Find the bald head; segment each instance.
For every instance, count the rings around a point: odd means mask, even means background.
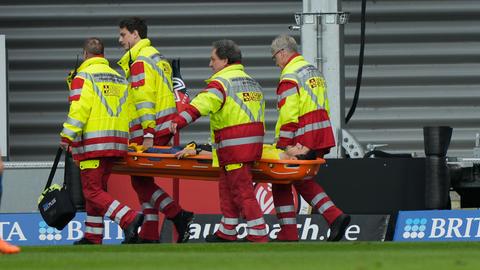
[[[83,46],[84,51],[84,55],[85,59],[87,59],[93,57],[99,57],[97,56],[103,57],[104,53],[104,47],[103,43],[99,38],[93,37],[92,38],[88,38],[84,43],[84,48]]]

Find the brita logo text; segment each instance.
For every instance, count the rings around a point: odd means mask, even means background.
[[[480,211],[476,210],[445,210],[441,211],[421,211],[401,212],[398,217],[394,240],[399,241],[476,241],[480,240]]]
[[[52,206],[56,203],[56,198],[53,198],[52,200],[46,203],[42,206],[44,211],[46,211]]]
[[[445,238],[449,239],[454,238],[480,238],[480,218],[468,217],[470,218],[449,218],[445,219],[441,218],[432,218],[432,225],[430,233],[428,238]]]

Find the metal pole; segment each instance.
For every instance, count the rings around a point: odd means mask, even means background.
[[[314,0],[303,0],[303,12],[301,28],[301,33],[302,53],[306,60],[317,66],[322,73],[326,81],[328,95],[330,108],[330,117],[336,140],[337,147],[333,148],[327,158],[340,158],[344,156],[342,149],[342,130],[345,124],[345,111],[344,106],[345,100],[344,77],[344,46],[343,39],[344,29],[343,24],[339,22],[338,14],[341,9],[341,4],[340,0],[326,0],[322,1]]]
[[[8,115],[7,90],[7,70],[6,55],[6,42],[5,35],[0,35],[0,157],[7,157],[9,152],[8,145],[8,127],[7,123],[8,119],[7,113]]]

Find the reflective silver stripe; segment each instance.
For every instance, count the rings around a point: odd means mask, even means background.
[[[134,138],[141,137],[144,135],[144,131],[142,130],[135,130],[137,131],[130,132],[130,137],[129,137],[130,139]]]
[[[221,82],[227,90],[228,89],[232,86],[231,85],[230,82],[227,80],[221,77],[218,77],[214,79],[217,80]]]
[[[223,224],[221,223],[218,230],[226,235],[234,236],[237,235],[237,231],[234,229],[231,230],[224,228]]]
[[[285,205],[287,206],[283,206],[275,207],[276,213],[283,213],[294,212],[295,210],[293,205]]]
[[[93,88],[94,92],[95,92],[109,114],[111,116],[117,116],[121,113],[121,108],[126,101],[128,96],[127,85],[126,81],[125,81],[121,83],[125,85],[125,91],[123,97],[119,99],[119,103],[117,108],[116,109],[116,114],[113,113],[113,111],[108,104],[105,97],[102,92],[98,87],[96,83],[97,82],[94,77],[95,77],[95,74],[92,75],[87,73],[84,73],[89,80],[91,81]]]
[[[112,214],[120,204],[120,202],[116,200],[114,200],[110,205],[108,208],[107,213],[106,211],[105,216],[109,217],[110,218]]]
[[[310,124],[309,124],[304,127],[298,129],[295,135],[296,136],[300,136],[308,132],[325,128],[331,126],[330,122],[329,120],[325,120],[321,122],[317,122]]]
[[[159,220],[159,216],[154,214],[146,214],[144,217],[144,222],[151,221],[157,221]]]
[[[239,138],[234,139],[230,139],[224,140],[220,142],[217,144],[218,148],[219,149],[225,147],[233,146],[237,146],[246,144],[259,143],[263,143],[263,136],[253,136],[249,137]]]
[[[191,123],[193,120],[193,119],[188,112],[184,111],[180,113],[180,116],[184,118],[186,120],[187,124]]]
[[[238,225],[239,219],[237,218],[228,218],[222,217],[221,220],[221,222],[227,225]]]
[[[264,225],[265,223],[264,218],[262,217],[259,218],[254,220],[247,221],[247,227],[252,227],[260,225]]]
[[[297,224],[296,219],[297,218],[280,218],[279,220],[279,224],[282,225],[290,225]]]
[[[261,119],[255,119],[255,118],[250,110],[244,102],[236,95],[232,95],[230,96],[233,100],[233,101],[239,105],[242,111],[244,111],[250,119],[250,121],[255,122],[259,121]]]
[[[310,97],[314,103],[315,105],[316,103],[317,109],[323,108],[319,105],[319,104],[317,96],[312,92],[311,88],[307,85],[304,85],[302,82],[302,86],[307,93]]]
[[[72,138],[76,138],[77,137],[77,133],[66,127],[63,128],[61,133],[62,133]]]
[[[258,229],[248,228],[248,233],[249,235],[258,236],[263,236],[267,235],[267,230],[265,229]]]
[[[154,206],[159,197],[165,193],[163,190],[159,189],[157,189],[152,195],[150,202],[150,204]]]
[[[82,122],[78,120],[74,119],[70,117],[68,117],[66,121],[66,123],[67,123],[74,126],[79,128],[83,128],[83,127],[85,123]]]
[[[164,56],[158,53],[156,53],[152,55],[149,57],[157,63],[161,61],[167,59]]]
[[[306,66],[302,66],[295,71],[294,73],[298,75],[298,77],[302,78],[303,77],[311,77],[311,75],[318,77],[321,77],[321,75],[317,68],[315,66],[311,65],[304,65]]]
[[[228,94],[240,107],[249,117],[251,121],[260,121],[262,114],[263,110],[262,105],[264,101],[263,98],[263,94],[262,89],[258,82],[249,77],[236,77],[230,79],[228,83],[229,87],[228,90]],[[236,95],[246,93],[248,92],[254,92],[262,94],[262,99],[260,102],[260,110],[257,114],[257,120],[253,115],[250,110],[242,100]]]
[[[283,99],[289,96],[293,95],[297,93],[297,89],[298,88],[294,87],[292,88],[291,88],[285,91],[280,95],[278,96],[278,100],[279,102]]]
[[[317,109],[324,108],[319,104],[317,96],[313,93],[313,92],[310,86],[311,85],[304,83],[309,79],[315,77],[322,77],[322,75],[318,70],[317,68],[311,65],[307,65],[302,67],[301,67],[295,71],[296,75],[297,73],[299,78],[298,82],[299,81],[301,85],[310,97],[315,104],[317,105]]]
[[[118,84],[127,84],[127,83],[126,79],[122,77],[115,74],[109,73],[94,73],[93,76],[96,82],[112,82]]]
[[[72,147],[72,154],[83,154],[84,152],[83,147]]]
[[[318,208],[319,213],[322,214],[329,208],[335,205],[333,203],[332,201],[327,201],[327,202],[322,205],[322,206]]]
[[[262,99],[262,102],[260,106],[259,107],[258,114],[257,112],[257,117],[258,121],[263,121],[262,118],[262,116],[264,116],[265,103],[265,99]]]
[[[159,118],[170,115],[171,114],[175,114],[177,111],[175,107],[171,107],[173,108],[170,108],[160,111],[156,113],[156,118]]]
[[[326,193],[324,192],[322,192],[318,194],[312,199],[311,204],[314,208],[316,204],[324,198],[327,197]]]
[[[82,88],[78,88],[80,89],[74,89],[70,90],[69,95],[70,99],[71,98],[74,96],[81,95]]]
[[[154,206],[151,204],[147,202],[143,202],[145,203],[142,203],[142,210],[150,209],[154,209]]]
[[[90,74],[83,72],[78,72],[77,75],[78,76],[85,78],[90,77]]]
[[[93,78],[90,74],[88,74],[88,78],[89,78],[92,84],[94,92],[96,93],[101,102],[104,106],[110,116],[114,116],[113,110],[109,106],[107,101],[101,90],[100,90],[96,84],[95,80]]]
[[[230,78],[230,82],[231,90],[233,90],[232,94],[235,94],[245,92],[253,92],[262,93],[262,89],[258,82],[253,79],[249,77],[233,77],[235,78]]]
[[[159,205],[159,209],[162,211],[163,211],[165,207],[169,205],[169,204],[173,202],[173,200],[169,197],[165,198],[164,201],[163,199]]]
[[[115,137],[128,138],[128,132],[116,130],[103,130],[99,131],[87,132],[83,134],[83,138],[86,139],[90,139],[106,137]]]
[[[144,61],[150,65],[160,76],[163,80],[163,81],[167,86],[172,93],[173,91],[173,87],[170,82],[169,82],[162,69],[160,69],[156,64],[164,59],[160,54],[155,54],[149,57],[141,56],[137,57],[136,61],[137,60]]]
[[[151,102],[142,102],[135,105],[135,106],[137,110],[143,109],[148,108],[146,109],[151,109],[155,108],[155,103]]]
[[[88,216],[87,214],[86,218],[86,222],[90,223],[94,223],[103,224],[103,216]]]
[[[85,152],[97,151],[104,150],[111,150],[128,151],[128,147],[126,144],[114,143],[98,143],[100,144],[95,144],[87,145],[83,146]]]
[[[141,116],[141,120],[142,122],[145,121],[154,121],[156,120],[155,115],[151,114],[145,114]]]
[[[85,233],[93,234],[98,235],[103,235],[103,233],[104,229],[102,228],[86,226],[85,229]]]
[[[280,130],[279,135],[279,137],[287,138],[291,138],[290,139],[294,138],[295,134],[294,132],[290,131],[284,131]]]
[[[157,132],[161,130],[170,128],[172,121],[173,120],[169,120],[169,121],[164,122],[160,125],[158,125],[155,127],[155,131],[157,131]]]
[[[240,77],[232,78],[229,80],[219,77],[214,79],[220,81],[224,85],[227,90],[228,96],[232,98],[234,102],[238,104],[242,110],[247,114],[251,121],[260,121],[262,115],[263,109],[260,105],[260,109],[257,115],[257,120],[253,115],[246,105],[237,95],[237,93],[250,92],[258,92],[263,94],[260,85],[254,80],[248,77]],[[264,102],[263,97],[261,102]]]
[[[139,117],[136,118],[130,121],[130,127],[134,125],[141,124],[141,118]]]
[[[126,103],[128,96],[129,92],[128,91],[124,91],[124,93],[122,97],[120,98],[118,107],[117,108],[117,112],[116,116],[119,116],[122,110],[122,105]]]
[[[141,74],[131,76],[131,79],[132,83],[135,83],[140,81],[144,79],[145,79],[145,73],[141,73]]]
[[[116,221],[119,225],[121,220],[127,212],[131,210],[130,209],[128,206],[124,206],[121,210],[119,210],[115,216],[115,223]]]
[[[297,75],[289,73],[290,74],[285,74],[282,76],[281,76],[280,80],[287,79],[291,79],[297,81],[298,81],[298,79]]]
[[[219,98],[219,99],[223,101],[225,98],[224,94],[219,90],[215,88],[209,88],[207,89],[206,90],[206,91],[213,94]]]

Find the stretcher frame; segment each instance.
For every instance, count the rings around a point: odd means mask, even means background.
[[[212,166],[212,160],[210,156],[204,155],[196,155],[178,159],[172,154],[147,153],[139,152],[130,152],[123,160],[116,163],[113,168],[113,173],[127,175],[148,176],[213,181],[218,181],[221,168]],[[294,182],[312,178],[316,176],[320,166],[325,163],[324,159],[318,158],[315,160],[285,160],[263,159],[254,163],[252,170],[253,182],[267,182],[281,184],[290,184]]]

